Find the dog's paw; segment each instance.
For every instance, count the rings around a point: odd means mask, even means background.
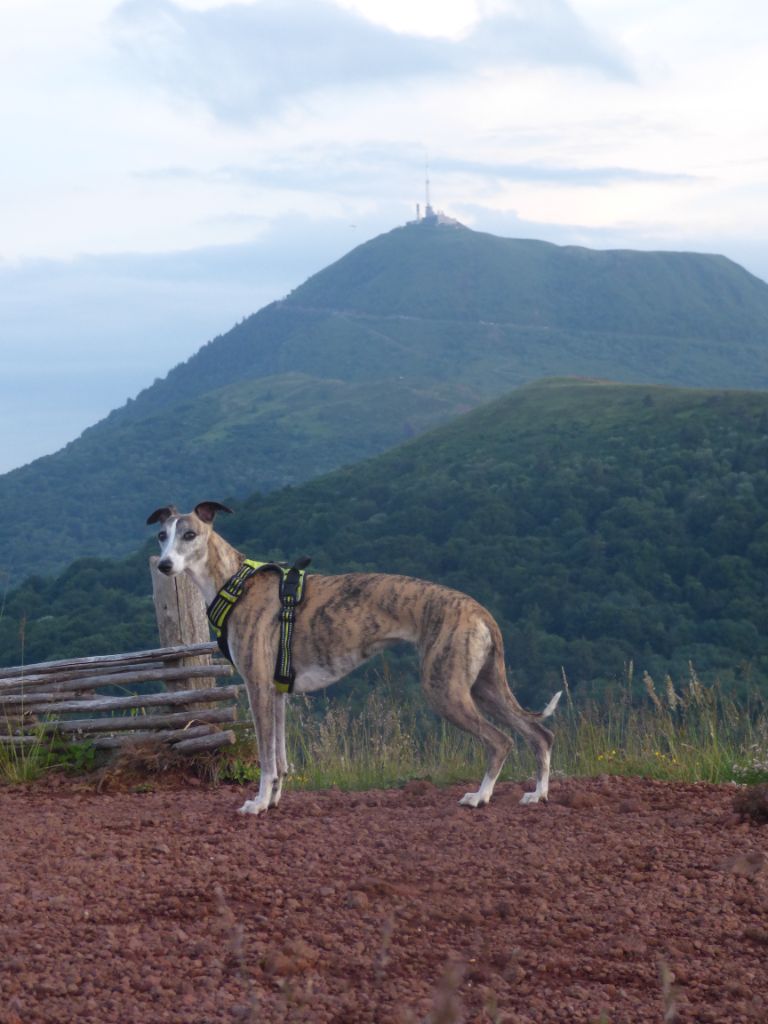
[[[476,808],[487,804],[487,799],[484,799],[479,792],[468,792],[460,799],[459,804],[465,806]]]
[[[547,797],[535,791],[531,792],[525,793],[520,801],[521,804],[525,805],[532,804],[536,804],[540,802],[547,803]]]
[[[245,802],[238,810],[238,813],[244,815],[257,815],[267,810],[269,806],[257,800],[250,800]]]

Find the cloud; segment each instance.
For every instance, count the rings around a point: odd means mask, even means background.
[[[634,73],[627,59],[622,56],[617,47],[602,41],[572,9],[567,0],[525,0],[517,3],[500,5],[499,13],[481,20],[466,42],[469,60],[477,66],[489,65],[503,67],[510,63],[589,67],[608,77],[628,81],[634,79]]]
[[[290,99],[323,89],[346,89],[431,76],[474,74],[517,65],[563,65],[589,68],[613,79],[629,80],[634,76],[626,61],[582,22],[564,0],[519,0],[481,19],[470,33],[459,41],[398,33],[324,0],[272,0],[200,10],[186,9],[169,0],[124,0],[112,15],[111,26],[118,51],[134,72],[174,95],[203,103],[220,119],[238,121],[262,118]]]
[[[359,197],[374,196],[378,199],[402,200],[402,183],[410,178],[416,191],[420,189],[423,149],[417,142],[405,140],[397,143],[362,142],[358,145],[305,145],[247,164],[228,164],[206,169],[184,166],[168,166],[138,173],[139,178],[160,181],[194,181],[209,185],[233,185],[264,189],[291,190]],[[697,176],[685,173],[606,165],[570,166],[565,164],[497,161],[438,155],[430,158],[430,175],[444,188],[452,177],[474,180],[478,186],[511,182],[592,187],[624,183],[681,183],[698,181]]]
[[[591,187],[622,182],[680,182],[697,180],[695,176],[682,173],[655,171],[638,168],[610,166],[595,166],[575,167],[566,165],[471,161],[447,157],[432,161],[434,170],[446,173],[458,172],[484,178],[491,178],[501,181],[531,182]]]

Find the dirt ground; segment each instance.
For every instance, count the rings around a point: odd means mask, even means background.
[[[205,1024],[296,1021],[387,1024],[473,1022],[730,1022],[768,1022],[768,826],[744,823],[732,811],[735,788],[606,778],[554,782],[547,806],[519,806],[521,786],[501,784],[490,807],[474,811],[456,804],[465,787],[440,789],[420,780],[398,790],[354,794],[287,792],[279,809],[256,819],[235,814],[247,790],[186,785],[146,792],[96,793],[81,784],[55,780],[29,788],[0,788],[0,1024]]]

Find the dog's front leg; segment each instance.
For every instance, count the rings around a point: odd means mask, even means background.
[[[258,748],[260,767],[260,783],[258,795],[252,800],[247,800],[239,809],[240,813],[257,815],[267,810],[273,802],[273,793],[278,779],[275,716],[275,691],[268,676],[266,683],[257,683],[247,680],[246,685],[254,723]]]
[[[273,787],[270,806],[278,806],[280,799],[284,780],[288,773],[288,765],[285,730],[287,695],[283,693],[275,693],[274,698],[274,711],[276,758],[277,777]]]

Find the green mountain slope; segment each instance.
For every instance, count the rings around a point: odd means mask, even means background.
[[[715,373],[726,372],[726,386],[755,384],[746,374],[758,374],[760,387],[768,381],[768,285],[723,256],[684,253],[592,250],[531,240],[506,239],[460,227],[411,225],[393,230],[362,245],[294,290],[283,302],[274,303],[209,344],[113,416],[137,417],[146,410],[226,384],[239,374],[263,376],[294,371],[349,380],[376,379],[398,373],[428,380],[479,365],[478,377],[488,395],[487,364],[495,360],[505,381],[494,393],[560,368],[551,364],[565,352],[563,372],[588,374],[604,370],[612,379],[626,376],[614,371],[627,365],[629,376],[694,386],[718,385]],[[664,365],[657,369],[642,360],[648,350],[654,361],[661,356]]]
[[[525,387],[378,457],[310,482],[239,503],[236,516],[219,519],[221,531],[252,558],[289,558],[309,552],[317,571],[380,570],[418,575],[466,590],[491,608],[505,631],[508,658],[519,692],[533,705],[558,685],[562,665],[575,687],[620,676],[629,661],[661,678],[669,670],[679,681],[692,661],[699,673],[717,673],[731,686],[766,686],[768,677],[768,395],[758,392],[706,391],[587,382],[551,381]],[[19,623],[26,615],[25,640],[27,660],[154,643],[145,550],[127,563],[78,562],[56,581],[32,580],[9,595],[0,628],[0,662],[19,661]]]
[[[533,241],[496,238],[460,227],[409,225],[370,241],[208,345],[62,451],[0,477],[0,501],[5,512],[0,568],[15,578],[31,571],[50,574],[80,554],[128,553],[136,516],[172,491],[183,504],[202,492],[238,496],[302,481],[383,450],[528,381],[557,373],[700,386],[768,387],[768,286],[723,257],[678,253],[600,252]]]
[[[540,241],[502,238],[461,228],[427,229],[411,226],[388,233],[311,278],[287,300],[291,306],[332,308],[385,316],[412,316],[467,321],[483,321],[559,329],[725,339],[764,340],[764,324],[754,321],[755,312],[768,316],[768,293],[764,284],[724,257],[670,252],[597,251],[571,246],[562,247]]]

